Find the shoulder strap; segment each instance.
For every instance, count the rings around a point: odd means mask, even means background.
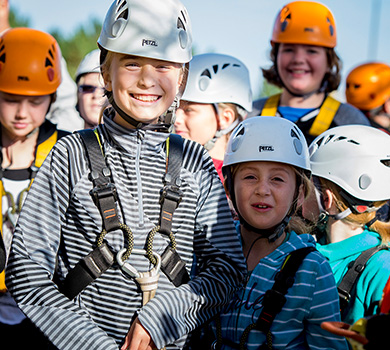
[[[261,116],[276,116],[277,110],[279,103],[281,94],[277,94],[269,97],[266,101],[261,112]]]
[[[35,165],[38,169],[40,167],[53,147],[57,141],[58,137],[58,131],[56,130],[49,138],[37,146],[37,149],[35,159]]]
[[[312,125],[308,133],[313,136],[317,136],[324,132],[324,131],[328,130],[341,103],[332,97],[328,95],[322,105],[319,112]]]
[[[166,173],[164,179],[164,186],[161,195],[160,201],[161,205],[160,228],[160,232],[167,235],[171,234],[172,219],[173,213],[182,199],[182,194],[179,188],[181,184],[180,171],[182,166],[183,150],[183,140],[181,136],[176,134],[171,134],[166,141]]]
[[[111,173],[106,164],[97,130],[85,129],[76,132],[80,135],[85,148],[90,168],[90,176],[94,186],[91,193],[101,215],[103,223],[103,230],[107,232],[121,227],[118,217],[115,203],[117,198],[115,187],[110,178]],[[83,289],[104,273],[107,269],[111,267],[115,260],[114,255],[106,243],[102,241],[95,249],[77,263],[69,272],[60,288],[63,294],[72,299],[78,295]]]
[[[268,332],[275,317],[281,310],[286,301],[285,295],[290,287],[294,284],[295,275],[304,258],[311,252],[317,250],[313,247],[306,247],[304,248],[298,249],[290,253],[285,260],[281,270],[275,275],[275,282],[272,288],[266,292],[263,301],[263,309],[256,323],[256,329],[260,330],[264,332]]]
[[[349,303],[351,296],[351,292],[356,282],[363,271],[369,259],[376,253],[381,250],[388,249],[390,248],[385,245],[380,245],[371,248],[362,252],[356,260],[351,262],[348,266],[348,270],[342,279],[338,286],[338,290],[340,305],[340,309],[341,313],[346,309]]]

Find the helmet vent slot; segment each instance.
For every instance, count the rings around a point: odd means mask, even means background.
[[[386,159],[379,161],[387,167],[390,167],[390,159]]]
[[[209,70],[207,69],[206,69],[202,72],[201,76],[206,76],[211,79],[211,74]]]
[[[222,67],[222,69],[224,69],[230,66],[230,63],[225,63]]]
[[[126,9],[120,13],[118,17],[118,18],[122,18],[126,20],[128,19],[128,9]]]
[[[49,58],[46,58],[45,65],[45,67],[53,67],[53,65],[51,61],[50,62]]]
[[[180,29],[186,30],[185,27],[185,26],[182,20],[180,19],[182,18],[178,18],[177,21],[177,28]]]
[[[6,54],[4,53],[2,54],[1,54],[0,58],[0,62],[1,62],[5,63],[6,58]]]
[[[214,73],[217,73],[218,71],[218,65],[213,65],[213,69]]]

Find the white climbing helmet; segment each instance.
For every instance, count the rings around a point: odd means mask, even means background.
[[[288,164],[303,170],[310,176],[310,164],[307,144],[304,136],[300,129],[293,123],[286,119],[278,117],[255,116],[247,119],[239,124],[230,137],[224,159],[223,168],[223,172],[228,166],[240,163],[255,161],[270,161]]]
[[[362,125],[345,125],[329,129],[317,137],[311,144],[309,148],[310,158],[313,175],[329,180],[339,186],[349,194],[358,199],[365,201],[380,201],[390,199],[390,135],[376,128]]]
[[[82,75],[90,73],[100,73],[100,51],[99,49],[95,49],[87,54],[80,63],[77,69],[76,74],[76,83],[78,82]]]
[[[234,57],[222,54],[208,53],[194,56],[189,65],[189,72],[186,89],[181,99],[188,101],[200,103],[233,103],[238,105],[248,112],[252,111],[252,93],[249,72],[244,63]]]
[[[98,44],[105,49],[112,52],[138,56],[162,60],[179,63],[186,63],[190,61],[192,57],[192,35],[190,19],[186,9],[179,0],[115,0],[107,12],[99,39]]]

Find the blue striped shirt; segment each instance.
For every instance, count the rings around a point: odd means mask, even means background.
[[[273,335],[273,349],[314,349],[318,350],[341,349],[347,349],[346,340],[321,329],[321,323],[325,321],[340,321],[338,295],[332,271],[327,261],[317,250],[308,254],[297,271],[293,285],[288,291],[286,295],[287,300],[280,313],[277,314],[270,329]],[[239,291],[221,315],[222,337],[230,340],[238,344],[245,329],[257,320],[263,308],[263,298],[266,291],[272,288],[275,281],[275,277],[289,253],[300,248],[311,246],[315,247],[315,242],[312,236],[307,234],[299,235],[291,231],[289,238],[270,254],[262,258],[251,274],[244,288]],[[266,334],[254,329],[250,332],[247,342],[247,350],[258,350],[260,345],[266,343]],[[232,349],[228,346],[223,346],[223,350]]]

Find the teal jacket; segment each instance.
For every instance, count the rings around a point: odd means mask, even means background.
[[[380,301],[384,287],[390,275],[390,251],[386,250],[381,250],[372,256],[366,265],[366,267],[359,278],[354,289],[351,294],[351,300],[341,319],[348,324],[354,324],[358,319],[369,315],[376,312],[377,308],[376,304]],[[379,234],[373,231],[365,230],[360,234],[339,242],[325,245],[317,244],[317,248],[328,260],[334,274],[337,286],[341,281],[348,269],[348,264],[355,260],[364,251],[370,248],[381,244],[381,238]]]

